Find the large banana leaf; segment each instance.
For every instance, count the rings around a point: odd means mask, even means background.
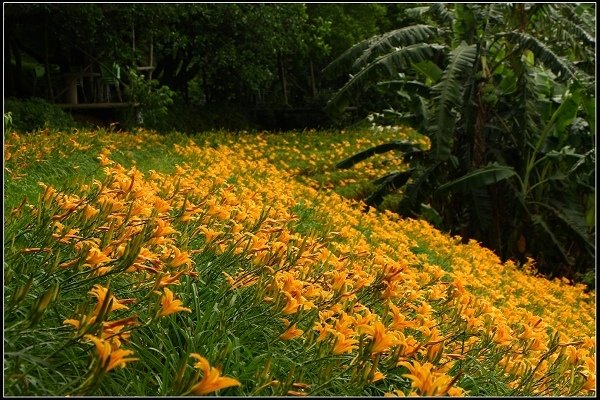
[[[455,112],[455,108],[461,108],[461,97],[463,90],[466,86],[463,78],[468,77],[473,68],[477,54],[477,46],[474,44],[470,45],[463,43],[450,52],[449,62],[444,71],[441,80],[431,88],[435,96],[435,114],[430,124],[430,129],[432,132],[432,154],[436,160],[444,161],[449,158],[451,151],[451,145],[456,121]]]
[[[452,10],[446,7],[445,3],[434,3],[430,5],[429,11],[433,17],[439,20],[448,26],[453,26],[456,18]]]
[[[551,204],[539,202],[532,203],[543,207],[548,210],[571,231],[576,234],[589,249],[594,249],[595,247],[594,240],[591,234],[587,232],[585,217],[582,211],[577,210],[565,204],[562,204],[554,200]]]
[[[572,265],[574,263],[573,259],[569,256],[567,251],[564,247],[562,242],[555,236],[552,229],[548,225],[542,216],[538,214],[534,214],[531,218],[534,224],[541,227],[542,229],[551,240],[559,251],[567,264]]]
[[[511,31],[498,34],[498,36],[504,36],[511,43],[517,44],[523,48],[530,50],[538,60],[542,62],[545,66],[549,68],[557,75],[559,79],[565,81],[574,77],[574,67],[565,59],[557,55],[543,43],[536,38],[526,33],[522,32]]]
[[[377,58],[362,69],[347,82],[330,100],[327,104],[326,108],[329,112],[338,113],[345,109],[351,99],[363,92],[373,85],[385,78],[396,78],[398,73],[411,67],[411,63],[433,58],[435,54],[446,47],[437,44],[419,43],[398,49]]]
[[[459,178],[438,187],[437,192],[441,194],[452,190],[456,192],[463,191],[467,191],[487,186],[509,178],[517,174],[516,172],[512,167],[493,163],[469,173]]]
[[[434,84],[438,82],[442,75],[442,71],[436,64],[429,60],[424,60],[417,63],[413,63],[412,66],[415,71],[422,74],[424,76]]]
[[[398,209],[401,215],[408,217],[414,217],[419,215],[421,205],[425,200],[427,198],[432,186],[432,178],[436,173],[438,169],[442,164],[438,162],[437,163],[424,167],[417,168],[412,177],[412,182],[407,185],[404,191],[403,196]]]
[[[492,202],[489,194],[487,190],[483,188],[478,188],[472,190],[470,194],[473,202],[473,213],[477,220],[477,224],[478,228],[481,232],[486,232],[493,222],[493,217]]]
[[[433,36],[437,30],[431,26],[425,25],[414,25],[392,31],[381,36],[372,41],[369,47],[363,51],[362,55],[356,59],[352,66],[355,71],[363,67],[375,58],[387,53],[393,49],[410,45],[427,42],[429,38]]]
[[[406,184],[414,171],[414,167],[405,171],[400,172],[396,171],[376,180],[374,183],[378,183],[380,187],[365,199],[365,203],[369,206],[378,206],[383,201],[383,197],[391,191],[400,188]]]
[[[394,150],[399,150],[405,153],[413,153],[423,151],[417,146],[410,142],[397,140],[375,146],[357,153],[343,160],[336,164],[336,168],[341,169],[346,169],[350,168],[359,162],[364,160],[376,154],[388,152]]]
[[[421,43],[426,43],[430,37],[437,32],[436,28],[426,25],[413,25],[378,35],[362,41],[353,46],[344,52],[327,66],[323,70],[325,76],[330,77],[343,73],[347,73],[349,69],[355,70],[359,70],[375,58],[390,52],[396,48]]]

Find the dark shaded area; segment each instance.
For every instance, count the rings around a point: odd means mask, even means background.
[[[26,99],[36,97],[58,105],[74,115],[76,119],[110,124],[116,122],[124,126],[142,125],[161,131],[176,127],[184,131],[238,127],[277,130],[330,127],[334,122],[322,111],[332,92],[343,82],[343,78],[325,79],[321,70],[349,46],[392,25],[400,9],[395,5],[361,4],[202,4],[117,4],[31,4],[4,4],[5,17],[4,98]],[[142,124],[132,111],[118,105],[111,112],[105,109],[107,103],[124,103],[157,118],[144,118]],[[90,104],[85,110],[75,107],[82,104]]]

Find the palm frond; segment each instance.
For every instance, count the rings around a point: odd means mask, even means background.
[[[491,163],[491,164],[473,171],[459,178],[445,184],[444,184],[437,188],[437,193],[444,193],[450,191],[451,189],[455,192],[462,191],[467,191],[484,187],[509,178],[517,174],[516,172],[512,167],[495,163]]]
[[[447,8],[445,4],[441,3],[435,3],[430,5],[429,10],[432,16],[447,26],[453,26],[455,19],[455,17],[452,11]]]
[[[384,153],[393,150],[400,150],[404,152],[411,152],[422,151],[419,147],[410,142],[395,140],[390,142],[375,146],[357,153],[343,160],[336,164],[336,168],[341,169],[347,169],[364,160],[376,154]]]
[[[536,225],[542,228],[542,232],[544,232],[550,239],[560,253],[563,258],[568,265],[573,265],[574,261],[571,257],[569,257],[567,249],[564,247],[563,242],[556,237],[553,231],[548,224],[542,215],[538,214],[534,214],[531,218],[532,222]]]
[[[342,111],[354,96],[358,95],[382,79],[396,77],[398,73],[411,67],[411,62],[418,62],[423,60],[432,58],[435,53],[446,47],[435,44],[419,43],[398,49],[388,54],[381,56],[372,62],[355,75],[331,98],[326,107],[327,111],[334,113]]]
[[[432,135],[432,153],[435,159],[440,160],[446,160],[450,155],[451,145],[455,124],[455,112],[452,110],[460,106],[461,102],[461,95],[465,86],[462,79],[473,67],[477,53],[477,48],[475,44],[468,46],[465,42],[460,45],[450,52],[449,62],[442,75],[441,79],[432,89],[435,96],[435,114],[430,124],[430,128]]]
[[[361,56],[356,59],[352,66],[353,70],[358,70],[363,67],[375,58],[379,56],[387,53],[391,50],[400,47],[404,47],[419,43],[424,43],[436,33],[436,29],[427,25],[413,25],[392,31],[380,36],[373,40],[368,48],[364,50]]]
[[[425,42],[437,32],[436,28],[426,25],[414,25],[395,30],[366,39],[356,44],[344,52],[327,66],[322,70],[326,77],[333,77],[351,70],[356,71],[363,67],[375,58],[387,53],[396,48]]]
[[[530,50],[534,55],[536,59],[542,63],[556,74],[559,80],[565,81],[575,77],[574,68],[569,61],[557,55],[543,43],[536,38],[524,32],[505,32],[498,35],[506,37],[509,42],[518,45],[522,48]]]
[[[401,172],[395,171],[373,182],[380,185],[377,189],[365,199],[365,205],[375,207],[381,204],[384,196],[393,190],[395,190],[405,185],[408,181],[415,169],[413,168]]]

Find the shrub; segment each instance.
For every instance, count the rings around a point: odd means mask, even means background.
[[[75,122],[70,114],[40,98],[32,98],[25,100],[20,100],[12,98],[5,100],[5,115],[10,113],[12,117],[11,125],[12,129],[21,132],[30,132],[46,128],[58,130],[67,130],[75,127]]]
[[[150,129],[161,130],[164,128],[164,120],[167,116],[169,112],[169,106],[173,104],[173,98],[175,94],[168,86],[162,85],[156,80],[148,80],[131,69],[127,71],[129,83],[125,90],[125,94],[129,101],[137,104],[137,106],[129,110],[126,119],[128,125],[140,125]]]

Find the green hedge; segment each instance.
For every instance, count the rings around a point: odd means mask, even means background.
[[[21,132],[31,132],[47,128],[58,130],[69,130],[77,125],[70,114],[40,98],[32,98],[25,100],[21,100],[13,98],[5,99],[4,114],[11,112],[11,123],[8,128]]]

